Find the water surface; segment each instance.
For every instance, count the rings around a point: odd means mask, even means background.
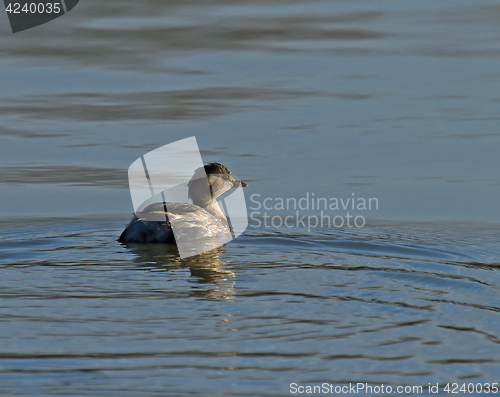
[[[125,248],[114,241],[124,224],[120,221],[76,223],[70,220],[56,225],[19,227],[2,232],[1,331],[1,394],[72,395],[109,395],[124,393],[131,395],[288,395],[290,382],[305,384],[363,382],[391,385],[423,385],[448,382],[490,382],[498,377],[499,349],[498,330],[500,323],[498,228],[458,223],[450,232],[449,224],[429,223],[408,225],[380,223],[362,231],[347,233],[324,228],[311,233],[306,230],[270,231],[251,227],[246,235],[219,250],[181,261],[176,250],[160,245]]]

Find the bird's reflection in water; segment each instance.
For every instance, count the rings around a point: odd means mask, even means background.
[[[189,269],[191,275],[189,282],[193,284],[191,290],[192,296],[200,296],[221,299],[231,299],[234,295],[235,273],[229,270],[224,262],[220,260],[220,255],[225,247],[218,247],[210,251],[187,258],[181,259],[176,245],[158,244],[130,244],[126,246],[139,257],[133,261],[142,267],[154,268],[167,271],[175,269]]]

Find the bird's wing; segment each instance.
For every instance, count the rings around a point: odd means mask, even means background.
[[[205,211],[200,207],[192,204],[186,203],[176,203],[178,202],[168,203],[158,202],[149,205],[141,211],[137,213],[138,217],[142,217],[139,215],[143,215],[155,213],[168,213],[180,215],[186,214],[192,212],[201,211],[199,210]]]

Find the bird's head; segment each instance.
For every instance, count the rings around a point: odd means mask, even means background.
[[[233,188],[242,187],[247,187],[247,184],[235,178],[228,169],[227,167],[219,163],[210,163],[197,169],[188,184],[188,197],[193,200],[193,204],[198,205],[203,207],[209,205],[214,202],[216,198]]]

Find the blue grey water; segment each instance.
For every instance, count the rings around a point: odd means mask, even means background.
[[[0,12],[0,387],[1,395],[74,396],[185,396],[194,395],[275,396],[292,395],[290,384],[306,385],[363,383],[424,386],[439,384],[442,396],[447,383],[483,385],[498,381],[500,373],[500,218],[499,203],[500,7],[496,1],[299,1],[289,0],[103,2],[83,0],[69,14],[40,27],[12,35],[6,13]],[[246,190],[248,207],[254,218],[244,235],[215,251],[182,261],[172,246],[124,247],[115,241],[133,213],[126,168],[137,158],[154,148],[195,135],[205,161],[219,161],[251,185]],[[364,228],[303,225],[292,207],[281,211],[278,199],[321,198],[377,198],[372,210],[327,209],[327,216],[364,216]],[[320,211],[309,207],[298,215],[320,216]],[[263,215],[274,216],[275,225],[264,226]],[[290,228],[277,223],[292,213]],[[259,207],[267,197],[270,210]]]

